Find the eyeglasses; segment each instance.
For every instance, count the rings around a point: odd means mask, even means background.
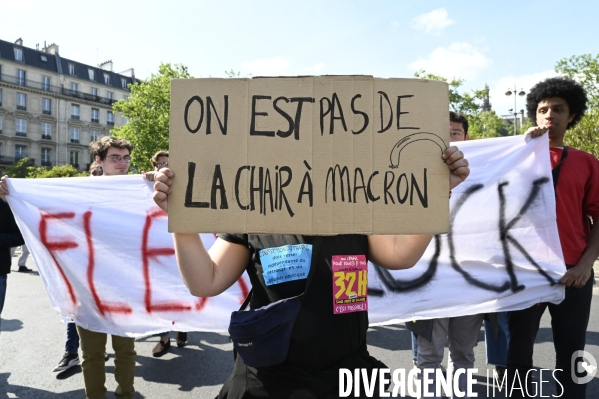
[[[110,155],[112,156],[107,156],[107,158],[110,158],[113,163],[118,163],[122,162],[129,163],[131,162],[131,157],[129,156],[124,156],[114,155]]]
[[[160,169],[161,168],[167,167],[169,166],[169,162],[167,161],[165,162],[157,162],[155,165],[156,167]]]

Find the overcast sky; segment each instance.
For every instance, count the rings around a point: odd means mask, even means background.
[[[341,1],[313,0],[294,1],[159,1],[105,0],[101,2],[45,0],[1,0],[0,40],[14,41],[21,37],[28,48],[45,42],[59,44],[61,56],[94,65],[112,58],[116,73],[133,67],[138,78],[147,78],[163,62],[185,64],[194,77],[225,77],[225,70],[239,71],[244,76],[282,75],[365,74],[377,77],[413,77],[414,72],[421,69],[448,77],[458,77],[466,80],[465,87],[470,89],[490,86],[492,107],[501,115],[514,106],[514,97],[504,96],[508,87],[528,89],[539,80],[552,75],[556,64],[561,58],[588,53],[599,54],[599,2],[577,0],[563,1],[549,0],[488,2],[484,1]],[[524,99],[518,98],[517,110],[524,108]]]

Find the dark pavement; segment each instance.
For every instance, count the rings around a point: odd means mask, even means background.
[[[37,273],[22,273],[14,272],[9,275],[7,297],[3,313],[0,340],[0,398],[24,398],[28,399],[47,398],[85,398],[81,369],[79,365],[62,373],[53,373],[52,369],[62,357],[66,335],[66,328],[52,308],[41,279]],[[170,352],[161,358],[152,358],[151,351],[159,337],[140,338],[136,341],[137,363],[135,385],[139,398],[214,398],[232,369],[233,353],[227,334],[189,333],[189,344],[182,348],[177,348],[174,341],[174,333]],[[404,368],[408,370],[412,367],[410,335],[403,325],[370,328],[368,339],[371,354],[386,363],[391,369]],[[535,367],[551,369],[555,362],[549,318],[546,311],[538,337],[534,358]],[[599,284],[594,292],[590,323],[587,334],[587,350],[599,360]],[[476,351],[478,374],[478,398],[505,397],[499,393],[487,395],[486,372],[493,369],[485,364],[485,352],[484,335],[482,329]],[[114,359],[112,355],[106,365],[109,398],[116,387],[114,379]],[[589,384],[587,398],[599,398],[599,378],[595,377]],[[555,393],[554,383],[550,382],[543,385],[543,395],[549,397]],[[30,256],[28,266],[37,270]],[[108,354],[113,353],[108,343]],[[13,271],[17,268],[14,259]]]

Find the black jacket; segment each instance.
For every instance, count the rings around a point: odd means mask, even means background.
[[[20,231],[16,223],[13,215],[8,203],[0,199],[0,275],[5,275],[10,273],[12,257],[11,256],[11,248],[24,244],[24,241]]]

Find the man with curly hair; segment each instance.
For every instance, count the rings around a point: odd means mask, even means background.
[[[106,398],[105,375],[105,351],[108,334],[89,330],[77,325],[77,329],[80,339],[83,356],[82,367],[86,394],[86,398],[92,399],[97,398]],[[90,145],[90,150],[96,162],[101,168],[104,176],[126,175],[128,171],[131,160],[130,156],[133,146],[128,140],[106,136]],[[112,335],[112,346],[115,353],[115,366],[114,373],[118,386],[115,392],[115,398],[133,398],[135,393],[134,386],[134,380],[136,357],[134,346],[134,338]]]
[[[537,124],[525,133],[536,137],[548,134],[556,202],[557,225],[563,254],[567,270],[559,282],[565,286],[565,298],[560,304],[540,303],[519,311],[510,312],[509,324],[511,337],[509,345],[507,366],[508,378],[508,389],[515,387],[510,397],[539,397],[538,387],[531,385],[531,375],[526,373],[533,368],[533,348],[542,315],[547,307],[551,315],[556,361],[555,374],[557,395],[564,399],[583,399],[586,393],[586,384],[579,384],[573,376],[584,377],[577,372],[581,358],[572,356],[578,351],[584,350],[592,296],[593,276],[593,264],[599,253],[599,166],[599,162],[593,155],[564,145],[564,138],[567,130],[575,125],[585,113],[587,106],[587,96],[582,86],[572,80],[557,77],[545,80],[534,86],[527,97],[527,116]],[[589,216],[596,222],[591,227]]]

